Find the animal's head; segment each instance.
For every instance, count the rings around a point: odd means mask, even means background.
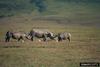
[[[50,32],[46,35],[49,37],[51,38],[49,39],[55,40],[53,39],[57,37],[57,35],[53,34],[55,33]]]
[[[30,40],[31,39],[31,35],[28,33],[27,32],[25,37]]]

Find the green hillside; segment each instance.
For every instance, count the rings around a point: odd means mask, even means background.
[[[100,3],[100,1],[98,0],[0,0],[0,17],[10,16],[22,13],[33,13],[37,15],[39,14],[46,15],[61,15],[66,16],[75,14],[79,13],[77,14],[87,14],[89,11],[89,14],[93,13],[96,12],[94,13],[100,12],[100,7],[99,9]]]

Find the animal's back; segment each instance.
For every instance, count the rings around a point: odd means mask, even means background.
[[[60,33],[59,36],[62,38],[69,38],[67,37],[71,38],[71,34],[67,32],[62,32],[64,33]]]
[[[26,33],[21,32],[13,32],[13,37],[18,38],[27,36],[24,34]]]
[[[40,33],[43,34],[44,33],[48,33],[50,31],[47,29],[34,29],[32,30],[36,33]]]

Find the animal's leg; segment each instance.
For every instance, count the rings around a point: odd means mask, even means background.
[[[23,44],[24,42],[24,37],[21,37],[22,41]]]
[[[5,39],[5,42],[8,42],[7,36]]]
[[[31,38],[31,41],[33,41],[33,35]]]
[[[24,40],[22,38],[22,43],[24,43]]]
[[[18,41],[20,41],[20,38],[18,38]]]
[[[31,41],[35,40],[34,39],[35,34],[32,30],[30,34],[31,34]]]
[[[60,37],[58,37],[58,41],[62,41],[62,38]]]
[[[47,41],[47,37],[44,33],[43,37],[43,41]]]
[[[10,41],[10,37],[6,37],[5,40],[5,42],[9,42]]]
[[[58,37],[53,39],[56,40],[54,41],[58,42]]]
[[[41,42],[40,38],[38,41]]]
[[[11,38],[9,36],[8,41],[9,42]]]
[[[46,41],[46,38],[44,36],[43,41]]]
[[[69,41],[70,43],[70,37],[67,37],[67,38]]]
[[[19,41],[23,38],[21,37],[17,39],[19,40],[17,41]]]
[[[57,38],[56,41],[57,42],[58,42]]]

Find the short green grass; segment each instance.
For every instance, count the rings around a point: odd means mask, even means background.
[[[71,24],[66,25],[54,23],[55,21],[36,20],[28,19],[30,20],[24,19],[28,17],[17,17],[13,18],[15,17],[11,18],[6,18],[3,20],[1,21],[4,22],[0,24],[0,58],[0,67],[80,67],[79,64],[81,62],[100,62],[100,40],[100,30],[99,28],[91,27],[90,25],[90,27],[79,25],[69,25]],[[67,31],[65,32],[70,32],[72,36],[70,44],[68,41],[58,42],[58,43],[54,41],[42,42],[38,42],[38,40],[36,40],[33,42],[27,40],[26,39],[24,43],[18,42],[16,40],[12,40],[8,43],[5,43],[4,40],[4,36],[7,30],[20,31],[24,31],[26,32],[31,31],[29,30],[33,28],[31,27],[41,28],[45,28],[50,30],[55,33],[62,32]]]

